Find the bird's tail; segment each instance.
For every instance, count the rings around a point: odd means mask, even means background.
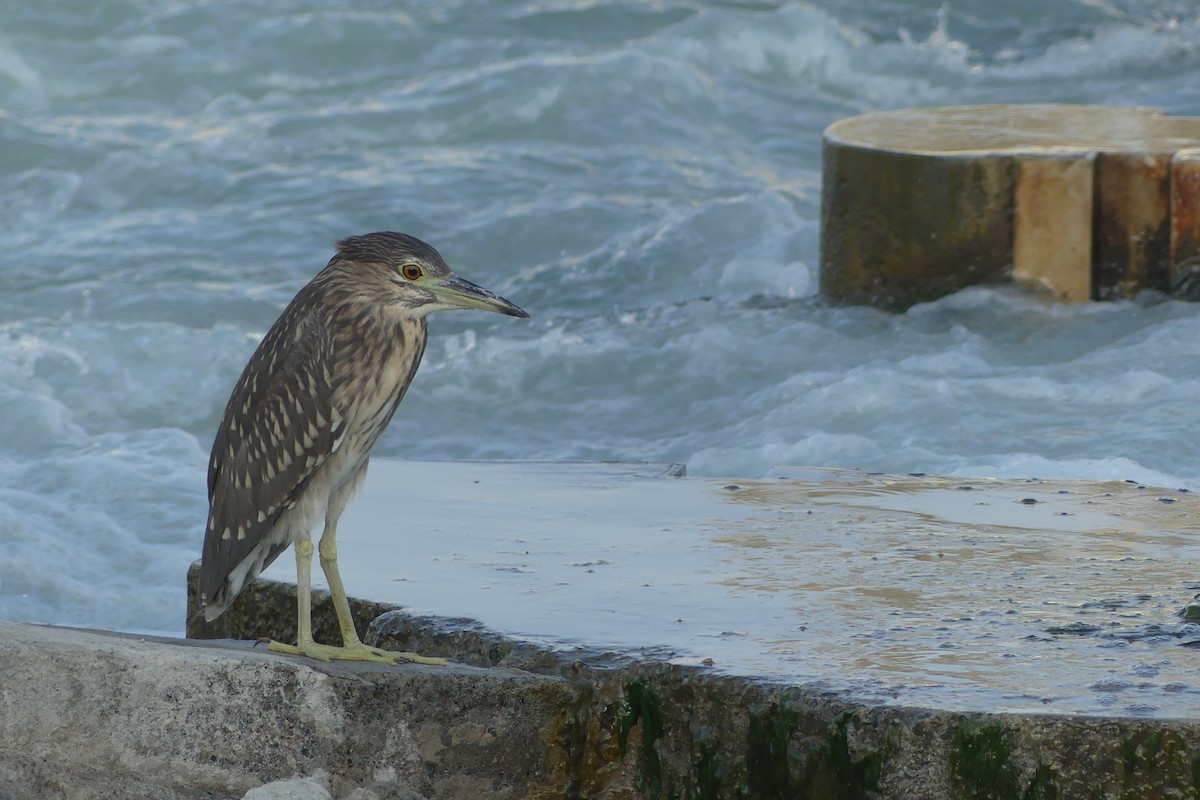
[[[200,601],[206,622],[212,622],[228,609],[244,589],[286,549],[291,542],[271,542],[263,541],[235,566],[223,575],[218,570],[208,559],[202,559],[200,573]]]

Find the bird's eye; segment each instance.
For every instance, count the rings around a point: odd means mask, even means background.
[[[422,277],[422,269],[416,264],[406,264],[401,269],[403,276],[408,279],[414,281]]]

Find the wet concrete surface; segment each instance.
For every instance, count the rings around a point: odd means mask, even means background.
[[[664,467],[592,464],[409,462],[379,460],[338,528],[342,571],[350,595],[400,605],[413,614],[472,618],[503,635],[565,650],[614,651],[786,684],[846,689],[858,703],[963,711],[1040,713],[1175,719],[1200,718],[1200,627],[1177,616],[1200,588],[1193,566],[1200,554],[1198,499],[1188,492],[1132,484],[872,475],[849,470],[779,469],[761,481],[666,477]],[[265,577],[294,582],[293,560],[285,555]]]

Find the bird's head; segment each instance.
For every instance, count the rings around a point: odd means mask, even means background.
[[[378,232],[344,239],[337,243],[338,251],[328,268],[352,272],[357,282],[367,278],[376,301],[382,299],[406,316],[423,317],[434,311],[459,308],[487,310],[516,317],[529,318],[527,313],[509,301],[453,273],[436,249],[415,237],[393,232]]]

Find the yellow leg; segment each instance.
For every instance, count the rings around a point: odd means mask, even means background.
[[[270,650],[295,654],[307,654],[308,648],[316,646],[312,635],[311,612],[311,564],[314,548],[310,540],[304,539],[294,543],[297,571],[297,646],[287,645],[279,642],[271,641],[268,646]]]
[[[373,661],[393,664],[402,661],[431,665],[446,665],[445,659],[420,656],[414,653],[390,651],[367,646],[361,642],[356,630],[343,584],[337,566],[336,539],[336,522],[328,522],[319,544],[320,563],[328,581],[343,640],[342,647],[318,644],[313,641],[311,630],[311,604],[310,575],[313,546],[310,540],[297,541],[298,634],[296,647],[273,642],[268,647],[274,651],[305,655],[322,661],[339,660]]]
[[[347,648],[356,647],[361,644],[350,610],[347,596],[337,566],[336,537],[336,523],[327,523],[319,544],[319,555],[321,567],[327,579],[342,635],[344,644]]]

